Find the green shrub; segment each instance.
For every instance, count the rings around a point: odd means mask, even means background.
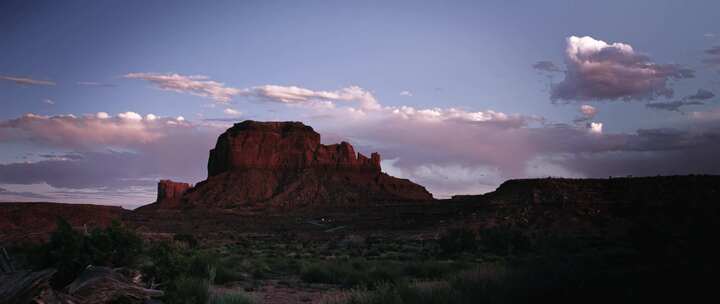
[[[70,224],[63,219],[59,217],[56,230],[51,234],[49,242],[41,245],[32,251],[34,256],[30,259],[36,268],[54,267],[58,270],[53,278],[53,287],[60,288],[66,285],[76,278],[88,265],[119,267],[132,266],[142,251],[143,244],[141,238],[134,232],[125,228],[118,222],[114,222],[108,227],[104,229],[96,229],[86,235],[74,230]]]

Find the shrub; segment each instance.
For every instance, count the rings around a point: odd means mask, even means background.
[[[495,227],[481,230],[479,234],[480,242],[483,248],[489,252],[501,255],[511,255],[522,251],[527,250],[531,247],[529,238],[524,235],[522,231],[509,227],[500,226],[502,227]]]
[[[174,281],[172,286],[168,293],[164,298],[168,303],[187,304],[203,304],[207,303],[210,297],[209,286],[209,282],[204,279],[188,277],[180,277]]]
[[[142,251],[142,240],[136,233],[123,227],[119,222],[114,222],[108,227],[104,229],[96,229],[87,235],[81,233],[73,229],[71,225],[60,217],[57,222],[57,228],[51,235],[48,243],[41,245],[34,250],[31,260],[36,267],[41,268],[53,267],[58,270],[53,279],[53,286],[59,288],[65,286],[73,280],[89,265],[117,267],[132,266]]]
[[[212,304],[252,304],[253,302],[248,296],[242,293],[226,293],[224,294],[217,294],[212,296],[209,303]]]
[[[173,240],[179,242],[186,244],[189,248],[197,248],[197,247],[199,243],[195,237],[191,234],[181,233],[173,235]]]
[[[443,253],[448,254],[455,254],[467,251],[471,251],[475,250],[477,246],[476,239],[476,233],[470,229],[464,228],[454,228],[446,232],[439,238],[438,243]]]

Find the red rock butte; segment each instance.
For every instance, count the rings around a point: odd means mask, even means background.
[[[372,203],[433,200],[432,196],[425,188],[406,179],[396,178],[381,172],[380,154],[373,153],[368,157],[356,152],[348,142],[326,145],[320,144],[320,135],[311,127],[299,122],[267,122],[245,121],[236,124],[220,135],[215,146],[210,152],[208,164],[208,178],[192,187],[188,184],[162,180],[158,186],[158,199],[154,206],[161,208],[195,207],[200,206],[226,208],[254,206],[280,206],[284,207],[307,206],[374,204]]]

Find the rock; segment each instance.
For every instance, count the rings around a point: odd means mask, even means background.
[[[182,195],[181,202],[190,206],[198,206],[230,208],[255,205],[293,207],[297,206],[363,204],[390,201],[410,201],[433,200],[432,195],[423,187],[404,179],[399,179],[381,172],[380,155],[373,152],[369,158],[354,151],[353,146],[346,142],[329,145],[321,144],[320,135],[310,127],[298,122],[268,122],[244,121],[235,125],[219,136],[215,148],[211,150],[208,163],[208,179],[189,189]],[[178,201],[174,200],[169,205],[175,206]],[[159,185],[159,190],[166,186]]]
[[[219,137],[215,148],[211,150],[208,165],[208,176],[212,177],[224,172],[248,169],[296,170],[312,168],[363,170],[380,172],[380,159],[378,154],[374,152],[370,159],[360,154],[356,154],[352,146],[347,142],[331,145],[320,145],[320,135],[310,127],[298,122],[268,122],[244,121],[233,126]]]
[[[176,182],[169,180],[161,180],[158,184],[157,203],[157,207],[162,208],[175,208],[179,207],[182,195],[191,188],[191,184],[185,183]]]
[[[74,227],[88,230],[98,227],[107,227],[115,220],[119,220],[129,211],[120,207],[83,204],[39,203],[1,203],[0,208],[0,244],[9,244],[27,242],[41,242],[47,240],[51,232],[55,230],[58,217],[65,219]]]
[[[99,267],[89,266],[71,283],[65,287],[65,292],[70,295],[80,300],[80,303],[144,303],[152,298],[162,297],[163,292],[159,290],[147,289],[140,286],[130,280],[120,273],[108,267]]]
[[[29,271],[20,271],[8,274],[0,275],[0,303],[8,304],[47,303],[69,303],[56,294],[50,286],[51,277],[56,273],[56,269],[45,269],[45,270],[33,272]]]

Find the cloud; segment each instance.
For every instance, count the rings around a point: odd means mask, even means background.
[[[663,110],[681,112],[680,108],[686,106],[699,105],[703,105],[706,103],[704,101],[715,97],[715,94],[710,91],[703,89],[698,89],[698,91],[692,95],[686,96],[679,100],[664,102],[648,103],[645,107],[659,110]]]
[[[305,104],[320,105],[326,107],[333,107],[336,102],[358,102],[362,110],[375,110],[380,109],[380,105],[371,92],[357,86],[351,86],[333,91],[317,91],[295,86],[264,85],[243,90],[243,95],[255,97],[261,100],[289,104]]]
[[[44,100],[43,98],[43,103],[51,105],[54,105],[55,103],[52,99],[46,98]]]
[[[564,80],[552,86],[551,91],[551,100],[652,100],[658,97],[673,97],[674,91],[667,84],[672,80],[690,78],[694,77],[694,71],[672,64],[660,64],[652,62],[650,58],[635,51],[629,44],[619,43],[609,44],[601,40],[597,40],[589,36],[581,37],[572,36],[567,39],[566,57],[565,61],[567,68]]]
[[[714,68],[720,68],[720,46],[715,46],[705,50],[706,57],[707,56],[703,61],[707,66]]]
[[[66,115],[47,116],[32,114],[26,114],[18,118],[0,121],[0,142],[21,142],[49,147],[89,150],[99,150],[111,147],[118,147],[125,148],[156,141],[165,136],[171,129],[178,130],[186,129],[190,125],[177,118],[160,118],[150,113],[144,118],[140,114],[133,112],[120,113],[114,117],[105,112],[100,112],[92,115],[87,114],[82,116]]]
[[[691,100],[707,100],[712,98],[716,96],[713,92],[703,89],[697,89],[699,90],[695,93],[686,97],[686,99]]]
[[[0,198],[6,198],[2,200],[7,200],[7,197],[11,199],[15,197],[18,197],[22,199],[26,199],[47,200],[52,199],[52,197],[31,192],[23,191],[22,192],[12,191],[2,188],[0,188]]]
[[[662,102],[650,103],[646,104],[647,109],[648,108],[659,110],[673,111],[680,112],[680,108],[685,106],[698,105],[702,105],[705,103],[697,101],[693,101],[675,100],[676,101]]]
[[[239,111],[232,108],[227,108],[223,111],[226,115],[233,116],[241,116],[242,114],[243,113]]]
[[[591,133],[600,134],[602,133],[603,129],[603,124],[599,122],[589,122],[587,126],[588,126],[588,128]]]
[[[575,124],[586,122],[593,119],[597,114],[598,112],[597,108],[594,107],[590,105],[583,105],[579,108],[580,116],[574,119]]]
[[[413,95],[410,91],[404,90],[399,93],[400,96],[403,96],[412,97]]]
[[[385,106],[376,101],[374,110],[364,110],[357,98],[340,98],[338,91],[288,90],[272,88],[263,96],[290,106],[289,110],[271,114],[278,120],[301,120],[312,126],[327,138],[346,139],[362,153],[378,151],[382,154],[384,171],[422,183],[439,198],[456,193],[478,193],[491,190],[505,179],[554,175],[581,177],[606,177],[610,175],[644,175],[700,173],[719,174],[720,166],[720,111],[694,112],[684,117],[686,121],[672,129],[643,129],[633,132],[613,133],[603,129],[603,123],[595,121],[597,109],[587,104],[578,108],[584,123],[548,123],[541,117],[488,110],[473,110],[450,107],[422,108],[407,106]],[[192,183],[204,179],[208,152],[219,134],[234,122],[227,119],[193,122],[182,119],[130,112],[115,114],[100,112],[95,114],[46,116],[31,114],[0,121],[0,147],[31,146],[39,152],[26,161],[0,164],[0,185],[46,185],[69,192],[88,191],[94,193],[105,191],[121,197],[135,188],[151,192],[157,180],[164,177]],[[299,107],[294,105],[321,101],[332,102],[334,107]],[[708,95],[699,90],[693,96],[704,98]]]
[[[68,192],[61,196],[47,192],[42,194],[65,201],[71,201],[75,198],[87,201],[85,192],[95,193],[96,197],[102,197],[102,193],[122,193],[126,199],[138,197],[129,190],[139,187],[153,193],[158,179],[167,178],[195,183],[205,177],[205,168],[208,152],[217,137],[228,125],[198,124],[179,119],[148,114],[144,116],[131,111],[112,116],[104,112],[91,115],[78,115],[44,116],[28,114],[18,118],[0,121],[0,148],[17,145],[34,147],[35,151],[56,151],[52,153],[40,153],[26,161],[11,163],[0,163],[0,184],[32,186],[46,184],[50,187]],[[149,201],[124,201],[123,205],[135,205]],[[107,197],[103,198],[115,204],[122,199]]]
[[[209,77],[201,75],[193,75],[189,76],[177,74],[141,73],[130,73],[123,76],[126,78],[133,79],[139,79],[147,81],[151,83],[160,89],[182,93],[188,93],[194,95],[212,99],[217,102],[226,103],[230,101],[233,97],[242,91],[231,87],[227,87],[222,83],[210,80]]]
[[[261,101],[306,105],[314,107],[334,107],[336,102],[358,102],[362,110],[376,110],[381,107],[372,93],[358,86],[351,86],[332,91],[317,91],[296,86],[264,85],[241,89],[226,86],[222,83],[210,80],[208,76],[198,75],[162,74],[154,73],[131,73],[124,75],[125,78],[147,80],[160,89],[182,93],[187,93],[198,96],[209,98],[221,103],[226,103],[236,96],[254,98]]]
[[[117,85],[111,84],[98,82],[88,81],[80,81],[75,83],[80,86],[93,87],[99,87],[97,88],[104,87],[114,87]]]
[[[542,72],[553,73],[558,72],[562,72],[560,68],[554,63],[550,61],[539,61],[532,65],[532,68]]]
[[[27,85],[25,86],[35,85],[52,86],[56,85],[56,83],[52,81],[42,80],[38,80],[30,78],[22,77],[6,76],[0,75],[0,80],[4,80],[11,81],[19,85]]]

